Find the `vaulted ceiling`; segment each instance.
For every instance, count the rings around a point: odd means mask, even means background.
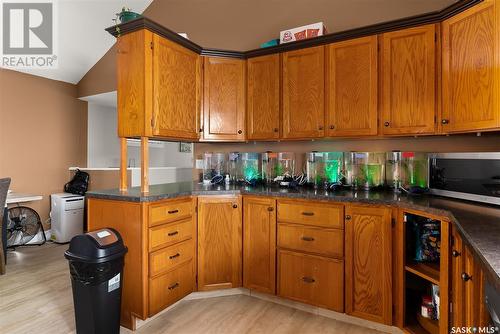
[[[439,10],[453,4],[457,0],[266,0],[129,0],[124,2],[120,0],[59,0],[59,28],[57,34],[59,41],[59,68],[55,70],[27,70],[28,73],[72,83],[79,83],[84,87],[82,95],[89,95],[92,91],[103,92],[114,90],[114,71],[114,51],[107,51],[114,45],[114,38],[103,30],[110,25],[115,14],[124,5],[175,31],[187,33],[190,39],[203,47],[236,50],[240,51],[258,48],[261,43],[279,36],[280,30],[311,23],[323,21],[329,32],[335,32]]]
[[[166,27],[178,32],[187,32],[191,40],[204,47],[227,49],[240,51],[258,48],[261,43],[279,36],[280,31],[289,28],[322,21],[330,33],[439,10],[457,1],[449,0],[297,0],[155,0],[143,14],[148,17]]]

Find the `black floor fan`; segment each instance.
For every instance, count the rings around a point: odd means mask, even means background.
[[[41,222],[40,217],[36,211],[28,207],[20,206],[13,207],[8,210],[7,229],[7,248],[12,249],[19,246],[43,245],[46,241],[45,233]],[[39,233],[41,233],[42,237],[40,242],[27,244]]]

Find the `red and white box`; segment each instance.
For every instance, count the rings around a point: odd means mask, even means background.
[[[321,36],[327,33],[326,28],[322,21],[317,23],[311,24],[282,31],[280,33],[280,44],[287,43],[300,40]]]

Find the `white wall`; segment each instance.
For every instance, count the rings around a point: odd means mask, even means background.
[[[119,139],[117,135],[117,117],[116,108],[96,104],[89,102],[88,105],[88,121],[87,136],[88,140],[87,153],[87,167],[119,167],[120,153]]]
[[[90,168],[118,167],[120,158],[119,140],[117,136],[117,112],[115,107],[105,106],[89,102],[88,107],[88,142],[87,165]],[[179,143],[175,142],[164,142],[161,148],[150,146],[150,167],[165,167],[192,168],[193,164],[193,153],[183,153],[179,152]],[[129,165],[133,167],[140,167],[140,148],[135,146],[128,146],[128,153]]]

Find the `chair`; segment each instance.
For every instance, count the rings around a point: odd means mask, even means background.
[[[0,181],[0,229],[1,233],[0,244],[0,275],[5,274],[5,270],[6,256],[5,252],[6,234],[6,226],[4,226],[4,215],[6,212],[5,207],[6,199],[11,180],[10,178],[2,178]]]

